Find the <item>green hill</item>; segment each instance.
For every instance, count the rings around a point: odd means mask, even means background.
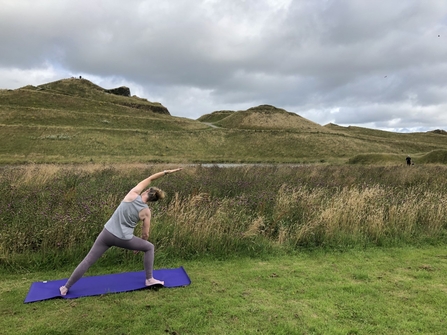
[[[288,130],[312,132],[328,132],[327,129],[294,113],[287,112],[286,110],[267,105],[261,105],[256,107],[250,108],[244,111],[239,111],[231,113],[220,113],[222,116],[226,114],[226,116],[213,122],[216,125],[224,128],[241,129],[274,130]]]
[[[425,163],[444,162],[444,156],[432,153],[447,150],[446,136],[442,131],[424,133],[402,134],[356,127],[342,127],[335,125],[321,126],[296,114],[268,105],[262,105],[242,111],[219,111],[204,115],[197,120],[171,116],[167,108],[161,104],[131,95],[129,89],[125,87],[106,89],[84,79],[69,78],[37,86],[27,86],[14,90],[0,90],[0,164],[38,163],[133,162],[213,163],[228,162],[310,163],[315,162],[344,163],[396,163],[404,160],[407,154],[421,159],[426,154]]]
[[[197,119],[198,121],[208,123],[216,123],[229,116],[235,113],[234,111],[216,111],[210,114],[206,114]]]
[[[426,154],[421,156],[418,161],[423,164],[423,163],[427,164],[432,163],[437,164],[435,163],[447,164],[447,150],[441,150],[434,150]]]
[[[105,89],[85,79],[81,79],[69,78],[41,85],[36,87],[28,85],[18,90],[21,91],[27,90],[36,93],[45,93],[52,95],[65,95],[66,97],[79,98],[100,102],[108,103],[150,111],[157,113],[170,115],[168,109],[159,103],[154,103],[136,96],[130,97],[130,89],[126,87],[123,87],[111,89]],[[19,92],[19,96],[23,95],[24,92]],[[27,105],[27,103],[22,102],[21,105]],[[42,95],[37,94],[38,98]],[[46,102],[41,102],[45,105],[46,105]],[[128,93],[128,95],[123,94]]]

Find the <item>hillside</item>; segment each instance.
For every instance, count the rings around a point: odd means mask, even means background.
[[[425,133],[404,134],[381,131],[357,127],[342,127],[335,125],[322,126],[293,113],[266,104],[241,111],[219,111],[207,114],[196,120],[171,116],[167,108],[161,104],[131,95],[131,89],[124,87],[105,89],[85,79],[69,78],[37,86],[27,86],[14,90],[0,90],[0,164],[41,163],[83,163],[90,162],[113,163],[137,162],[206,163],[309,163],[400,164],[408,153],[418,163],[444,163],[447,146],[446,136],[442,131]]]
[[[329,132],[326,128],[300,116],[294,113],[287,112],[286,110],[267,105],[261,105],[259,106],[250,108],[244,111],[231,112],[225,111],[216,112],[206,117],[202,117],[200,120],[207,120],[217,126],[225,128],[238,129],[278,130],[289,130],[311,132]]]
[[[229,116],[234,113],[236,112],[232,111],[227,111],[223,110],[225,111],[217,111],[213,112],[210,114],[206,114],[197,119],[198,121],[202,122],[211,123],[215,123]]]
[[[159,103],[154,103],[136,96],[130,96],[130,89],[126,87],[122,87],[109,89],[105,89],[85,79],[69,78],[41,85],[35,87],[30,85],[22,88],[21,90],[33,90],[40,93],[46,93],[62,95],[92,100],[102,102],[106,102],[115,104],[149,111],[157,113],[170,115],[168,109]]]
[[[84,79],[69,78],[35,87],[30,85],[14,90],[0,90],[0,122],[4,127],[21,125],[29,127],[46,126],[70,128],[74,127],[78,128],[83,127],[102,129],[161,129],[177,130],[182,129],[202,129],[206,127],[194,121],[183,118],[172,117],[166,107],[159,103],[153,102],[134,96],[126,96],[110,93],[113,89],[108,90],[100,87]]]

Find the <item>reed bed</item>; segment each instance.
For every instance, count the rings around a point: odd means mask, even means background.
[[[447,183],[445,179],[447,167],[440,165],[412,166],[337,166],[315,165],[293,166],[281,165],[273,166],[206,167],[199,166],[185,166],[182,172],[157,180],[155,184],[166,191],[169,197],[152,206],[153,220],[150,239],[155,245],[159,257],[190,258],[208,256],[221,258],[235,255],[258,256],[273,252],[312,248],[345,248],[375,246],[397,246],[403,244],[441,243],[445,241],[447,224]],[[0,263],[7,266],[42,264],[52,266],[61,262],[76,262],[88,250],[105,223],[128,190],[146,176],[166,168],[162,165],[125,164],[121,165],[42,165],[8,166],[0,168],[0,225]],[[115,250],[109,260],[116,262],[128,257],[128,253]]]

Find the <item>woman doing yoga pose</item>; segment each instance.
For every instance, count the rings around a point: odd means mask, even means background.
[[[164,192],[154,186],[145,190],[152,181],[168,174],[179,171],[183,168],[179,168],[171,170],[166,170],[152,175],[138,183],[124,198],[104,227],[102,231],[98,236],[91,249],[87,255],[74,271],[64,286],[60,286],[60,292],[62,296],[66,295],[71,287],[80,279],[89,268],[93,264],[111,247],[114,246],[131,250],[144,252],[145,285],[148,286],[159,284],[163,285],[165,283],[154,278],[153,279],[154,245],[147,241],[149,234],[151,217],[151,213],[147,203],[156,201],[165,197]],[[140,219],[143,223],[142,232],[142,239],[133,235],[134,229]]]

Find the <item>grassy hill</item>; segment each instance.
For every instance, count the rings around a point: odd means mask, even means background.
[[[254,129],[277,130],[288,130],[314,132],[327,132],[326,129],[321,126],[294,113],[291,113],[273,106],[266,105],[262,105],[231,115],[217,123],[225,127],[243,129]]]
[[[232,112],[230,111],[218,111],[198,119],[204,122],[210,122],[217,126],[225,128],[238,129],[273,130],[287,130],[311,132],[328,132],[327,129],[294,113],[287,112],[286,110],[267,105],[261,105],[256,107],[250,108],[245,111]]]
[[[215,112],[201,116],[198,120],[199,121],[207,123],[216,123],[221,120],[235,113],[234,111],[215,111]]]
[[[204,163],[229,162],[310,163],[314,162],[404,164],[406,154],[410,155],[419,163],[445,163],[445,157],[439,153],[447,150],[446,134],[441,131],[437,132],[402,134],[356,127],[342,127],[335,125],[322,126],[293,113],[268,105],[257,106],[244,111],[219,111],[207,114],[196,120],[171,116],[167,108],[161,104],[134,96],[112,94],[113,90],[103,88],[85,79],[69,78],[37,86],[27,86],[14,90],[0,90],[0,164],[38,163],[133,162]]]

